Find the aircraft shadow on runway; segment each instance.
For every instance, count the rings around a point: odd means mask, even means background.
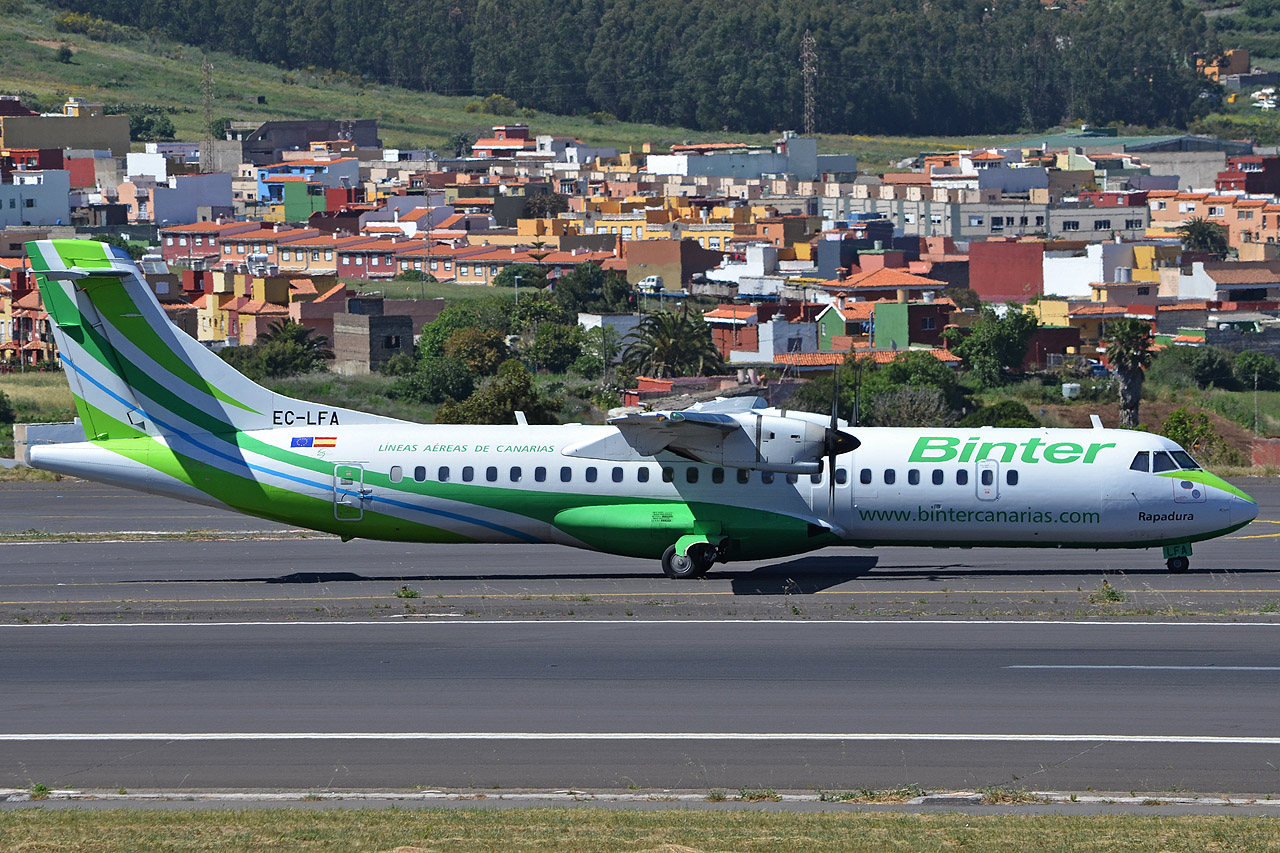
[[[868,575],[880,560],[875,556],[808,556],[786,562],[762,566],[743,572],[732,572],[732,564],[719,571],[714,570],[707,576],[714,579],[729,578],[734,595],[768,595],[813,594]]]

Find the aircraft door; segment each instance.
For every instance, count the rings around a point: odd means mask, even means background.
[[[333,477],[334,519],[342,521],[358,521],[362,519],[366,501],[372,490],[365,487],[363,480],[364,470],[360,463],[335,463]]]
[[[986,459],[977,461],[975,475],[976,493],[979,500],[990,501],[999,500],[999,463],[995,460]]]

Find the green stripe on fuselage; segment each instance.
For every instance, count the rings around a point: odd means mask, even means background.
[[[1199,469],[1186,470],[1159,472],[1158,476],[1174,479],[1188,480],[1206,486],[1216,488],[1234,495],[1252,503],[1256,503],[1252,498],[1240,489],[1219,477],[1207,471]]]

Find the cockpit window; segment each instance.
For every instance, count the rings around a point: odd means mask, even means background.
[[[1178,465],[1168,452],[1161,451],[1153,453],[1153,473],[1158,473],[1167,471],[1178,470]]]
[[[1130,467],[1132,471],[1149,472],[1149,451],[1141,451],[1136,453]]]
[[[1172,451],[1172,456],[1178,463],[1180,468],[1186,470],[1197,470],[1202,467],[1186,452],[1181,450]]]

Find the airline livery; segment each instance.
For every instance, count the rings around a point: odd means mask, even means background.
[[[717,562],[781,557],[833,545],[894,545],[1105,548],[1162,548],[1170,572],[1187,570],[1192,543],[1233,532],[1256,518],[1257,506],[1243,491],[1204,470],[1177,444],[1161,436],[1122,430],[1092,429],[940,429],[858,428],[856,437],[830,417],[771,408],[758,397],[720,400],[679,411],[627,415],[601,425],[509,426],[423,425],[285,397],[257,385],[170,323],[131,259],[114,247],[83,240],[51,240],[27,244],[87,440],[33,447],[29,459],[37,467],[353,538],[432,543],[553,543],[658,560],[671,578],[697,577]]]

